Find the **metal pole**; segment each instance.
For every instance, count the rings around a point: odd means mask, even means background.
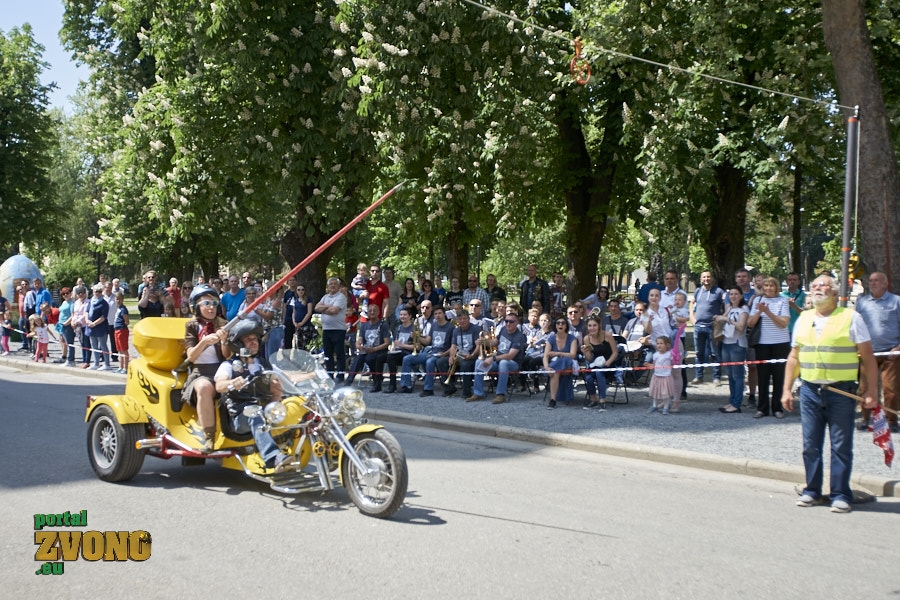
[[[840,286],[839,306],[846,307],[849,299],[849,263],[851,248],[854,208],[857,202],[858,182],[859,130],[859,105],[854,107],[854,115],[847,120],[847,148],[843,226]]]

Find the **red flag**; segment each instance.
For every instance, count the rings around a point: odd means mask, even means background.
[[[675,334],[672,339],[672,359],[673,365],[677,365],[681,364],[681,354],[679,345],[681,334],[685,331],[686,327],[686,322],[680,326],[680,327]]]
[[[894,448],[888,424],[881,406],[879,405],[872,410],[869,426],[869,430],[873,431],[873,443],[883,449],[886,466],[891,467],[894,456]]]

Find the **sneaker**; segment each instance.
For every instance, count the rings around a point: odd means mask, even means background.
[[[722,384],[722,382],[720,378],[714,378],[713,380],[713,384],[717,387],[721,386]]]
[[[505,395],[499,394],[495,396],[495,397],[492,401],[493,404],[500,404],[505,402],[506,400]]]
[[[61,364],[65,362],[65,359],[61,358],[57,358],[59,359],[55,359],[51,362],[54,364]]]
[[[600,407],[600,403],[598,402],[591,401],[587,401],[583,407],[583,410],[589,410]]]
[[[796,506],[801,507],[811,507],[819,503],[819,499],[815,498],[808,494],[802,494],[796,502]]]
[[[89,370],[97,370],[101,369],[99,367],[95,365],[90,365],[92,366],[85,367]]]
[[[68,367],[76,367],[76,364],[72,361],[68,361],[62,364],[64,365],[61,366]]]
[[[483,395],[481,396],[473,394],[473,395],[467,398],[466,397],[466,402],[484,401],[485,397]]]
[[[113,370],[107,365],[102,365],[95,370],[100,371],[108,371]]]
[[[661,412],[662,415],[669,415],[669,409],[664,407]]]
[[[657,411],[658,410],[658,406],[654,405],[650,407],[647,412],[649,413],[653,413]]]
[[[121,374],[127,374],[127,369],[118,369],[116,372],[116,373]]]
[[[697,385],[702,383],[703,382],[702,378],[696,377],[688,383],[690,383],[690,385]]]
[[[548,404],[547,409],[550,410],[555,409],[557,405],[557,403],[555,400],[551,399]]]
[[[404,394],[408,393],[412,393],[412,389],[408,387],[404,386],[400,388],[400,393],[404,393]]]
[[[843,500],[834,500],[831,504],[830,511],[834,513],[847,513],[851,512],[851,507],[849,503]]]
[[[429,397],[434,395],[434,394],[433,390],[424,390],[420,393],[420,397]]]
[[[605,400],[600,402],[598,402],[598,407],[599,412],[605,412],[607,408]]]

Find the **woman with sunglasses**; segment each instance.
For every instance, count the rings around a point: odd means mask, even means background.
[[[577,341],[575,336],[569,333],[569,322],[564,318],[557,318],[554,322],[554,334],[550,336],[544,348],[543,364],[550,377],[550,393],[551,399],[547,409],[555,409],[558,401],[570,402],[574,397],[574,388],[572,382],[572,371],[575,365],[575,359],[577,352]]]
[[[213,379],[219,366],[226,358],[222,345],[226,338],[227,332],[223,328],[226,323],[224,319],[217,317],[217,309],[220,303],[218,294],[214,288],[205,285],[197,286],[191,294],[190,300],[195,316],[185,324],[185,356],[190,365],[189,374],[182,389],[182,400],[197,409],[199,424],[203,431],[204,441],[201,451],[206,453],[213,452],[216,434],[216,419],[214,399],[216,391]]]

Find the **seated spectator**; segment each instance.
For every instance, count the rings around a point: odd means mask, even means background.
[[[373,385],[370,392],[381,392],[382,388],[384,364],[387,358],[390,341],[390,334],[387,322],[380,319],[381,309],[377,304],[372,303],[367,305],[367,320],[359,325],[359,333],[356,340],[357,354],[352,363],[346,383],[351,386],[357,374],[362,373],[364,365],[370,368]]]
[[[551,399],[547,408],[552,409],[556,408],[558,400],[568,402],[574,399],[574,387],[572,381],[572,375],[578,350],[576,335],[569,333],[569,322],[565,319],[559,318],[554,321],[555,333],[549,337],[544,349],[543,366],[550,375],[550,393]]]

